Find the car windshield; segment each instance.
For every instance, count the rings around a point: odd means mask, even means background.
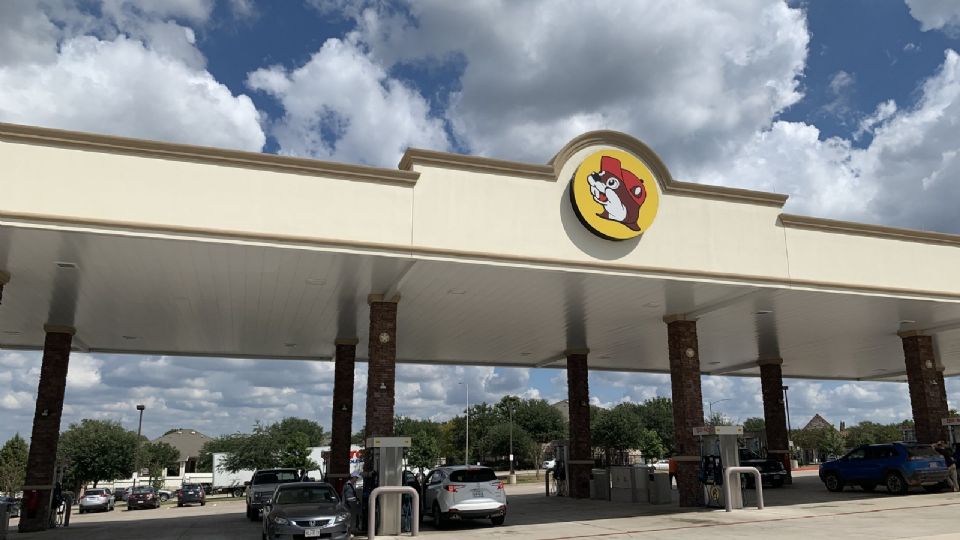
[[[497,480],[496,476],[493,470],[488,468],[481,468],[477,469],[469,469],[453,471],[450,476],[450,482],[466,482],[468,483],[493,481]]]
[[[744,449],[740,449],[739,453],[740,455],[740,459],[761,459],[759,455],[749,450]]]
[[[196,484],[185,484],[181,487],[183,487],[183,489],[196,489],[200,487],[200,485]]]
[[[334,503],[338,502],[338,498],[332,488],[324,486],[305,486],[303,487],[283,488],[278,492],[275,504],[300,504],[323,503]]]
[[[105,491],[101,489],[90,489],[86,491],[86,495],[101,495],[105,494]]]
[[[295,471],[264,471],[262,472],[257,472],[253,479],[252,484],[273,484],[291,482],[297,481],[299,477]]]
[[[938,457],[939,455],[932,447],[928,446],[906,446],[906,449],[909,456],[914,457]]]
[[[141,486],[133,488],[133,493],[148,493],[153,492],[153,488],[148,486]]]

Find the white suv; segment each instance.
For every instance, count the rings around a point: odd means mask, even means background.
[[[424,512],[432,517],[435,526],[439,528],[448,524],[451,519],[489,518],[494,526],[501,525],[505,522],[507,504],[503,481],[498,480],[493,470],[487,467],[467,466],[453,466],[436,469],[426,478],[423,501]]]

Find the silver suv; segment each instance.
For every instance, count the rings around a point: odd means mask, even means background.
[[[245,483],[248,487],[246,497],[246,517],[252,521],[257,520],[264,505],[270,501],[277,487],[282,484],[300,481],[300,474],[296,468],[279,468],[275,469],[256,470],[250,482]]]
[[[498,480],[493,470],[487,467],[467,466],[453,466],[439,468],[431,472],[426,479],[423,500],[424,512],[431,516],[436,527],[444,527],[453,519],[489,518],[494,526],[503,524],[506,516],[507,502],[503,482]]]

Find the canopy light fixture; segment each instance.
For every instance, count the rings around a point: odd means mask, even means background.
[[[322,278],[309,278],[305,280],[308,285],[318,286],[322,286],[326,284],[326,280]]]
[[[532,353],[530,352],[522,352],[521,351],[520,356],[527,357],[531,356]]]
[[[759,310],[754,313],[757,315],[767,315],[773,313],[773,311],[771,310]]]
[[[125,340],[134,340],[138,339],[137,336],[127,335],[122,335],[122,338]]]
[[[59,261],[54,264],[59,268],[62,269],[78,269],[78,265],[76,263],[72,262],[63,261]]]
[[[917,322],[916,320],[904,319],[902,320],[900,320],[899,323],[901,325],[911,324],[915,324]]]
[[[3,334],[10,335],[21,335],[22,333],[21,331],[11,330],[7,330],[3,331]]]
[[[298,346],[297,343],[284,343],[284,347],[287,348],[295,348]]]
[[[448,294],[455,295],[462,295],[466,294],[466,290],[456,288],[452,288],[447,291]]]

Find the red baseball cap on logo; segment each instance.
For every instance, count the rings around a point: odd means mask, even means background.
[[[643,185],[643,180],[638,178],[636,175],[629,171],[621,168],[621,163],[618,159],[608,156],[601,156],[601,170],[613,175],[622,180],[626,186],[630,195],[640,204],[644,202],[646,195]]]

